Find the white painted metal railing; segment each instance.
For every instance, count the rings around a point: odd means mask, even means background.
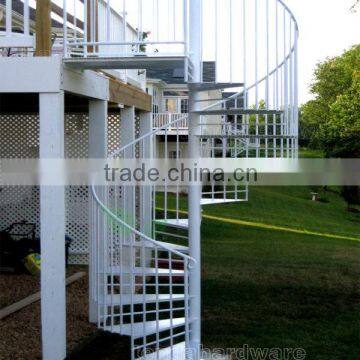
[[[181,130],[188,130],[188,118],[187,114],[177,113],[154,113],[153,116],[153,128],[156,129],[161,128],[173,123],[175,124],[175,128],[166,129],[169,131],[178,129]],[[180,119],[179,123],[176,121]]]
[[[12,0],[6,0],[5,7],[0,5],[0,12],[4,14],[5,20],[5,29],[0,29],[0,48],[30,48],[34,46],[34,40],[30,32],[30,15],[29,0],[24,0],[23,3],[22,15],[15,13],[13,7]]]
[[[73,48],[84,47],[83,57],[98,56],[108,56],[119,57],[149,54],[155,55],[182,55],[186,54],[188,30],[187,17],[187,4],[189,0],[169,0],[165,1],[159,0],[106,0],[90,1],[90,7],[84,2],[80,0],[64,0],[63,5],[64,10],[69,7],[82,8],[84,22],[83,39],[67,40],[67,29],[64,29],[64,34],[66,46],[65,57],[70,56]]]
[[[192,296],[189,289],[189,270],[196,261],[186,254],[188,247],[157,241],[154,237],[153,221],[156,217],[156,191],[152,187],[120,186],[115,185],[107,187],[91,186],[92,195],[91,218],[92,225],[90,271],[92,275],[91,294],[93,300],[97,305],[97,320],[99,328],[129,337],[131,344],[131,359],[145,358],[147,353],[155,359],[162,355],[162,349],[166,348],[171,354],[189,347],[190,331],[190,322],[189,309]],[[138,137],[109,156],[113,158],[145,158],[153,155],[150,153],[157,131],[165,131],[169,128],[178,128],[186,116],[182,116],[168,124]],[[167,231],[159,231],[156,236],[165,236]],[[166,192],[166,197],[170,196],[177,197]]]

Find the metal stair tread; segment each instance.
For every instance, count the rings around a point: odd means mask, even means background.
[[[172,227],[184,229],[188,229],[189,225],[188,219],[158,219],[154,221],[157,224]]]
[[[199,83],[189,83],[188,85],[189,89],[199,91],[219,90],[223,89],[234,88],[243,87],[245,83],[226,83],[206,82],[203,82]]]
[[[172,328],[180,327],[185,325],[185,318],[174,318],[172,321],[172,325],[170,319],[155,321],[149,321],[144,323],[142,322],[130,324],[108,326],[104,326],[104,330],[115,333],[128,336],[132,336],[134,339],[139,338],[157,333],[158,331],[161,332],[168,330]]]
[[[159,243],[158,247],[165,246],[166,246],[174,250],[177,250],[182,252],[186,252],[190,249],[186,246],[181,245],[165,242],[161,241],[157,241],[158,245]],[[140,248],[144,247],[145,248],[155,248],[156,246],[154,243],[145,241],[141,242],[140,241],[132,244],[124,244],[121,246],[127,247],[131,247],[131,246]],[[168,251],[166,250],[164,249],[164,251]],[[161,247],[160,250],[161,252]]]
[[[104,305],[128,305],[132,303],[136,304],[149,303],[161,302],[180,301],[185,299],[184,294],[159,294],[158,296],[155,294],[146,294],[145,296],[141,294],[132,295],[130,294],[122,294],[124,295],[117,294],[111,295],[106,295],[105,299],[100,296],[99,304]],[[120,298],[121,295],[121,300]]]
[[[205,115],[279,115],[283,114],[283,111],[277,110],[252,109],[243,109],[232,108],[228,109],[206,110],[201,110],[193,111],[194,114]]]
[[[206,198],[202,198],[201,201],[201,205],[213,205],[217,204],[234,203],[247,202],[247,200],[243,199],[218,199]]]
[[[158,274],[163,276],[164,275],[170,275],[170,270],[165,268],[157,268],[159,269],[148,267],[135,267],[131,270],[128,266],[119,267],[121,266],[109,266],[107,269],[106,273],[109,275],[118,275],[121,273],[127,275],[132,275],[130,274],[139,275],[156,275]],[[184,274],[184,270],[171,270],[171,274],[174,275],[180,275],[180,276]]]

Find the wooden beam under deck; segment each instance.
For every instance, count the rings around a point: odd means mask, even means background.
[[[126,106],[133,106],[137,109],[150,112],[152,111],[152,97],[141,90],[131,85],[125,84],[113,78],[109,78],[109,102],[115,104],[123,104]]]

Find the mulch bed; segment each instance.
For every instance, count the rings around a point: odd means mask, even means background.
[[[41,359],[41,335],[40,302],[37,302],[1,320],[0,321],[0,360],[24,360]],[[90,336],[96,332],[96,326],[88,323],[88,276],[85,277],[67,287],[67,347],[69,352],[86,338]],[[0,302],[1,308],[9,305],[39,291],[39,278],[27,275],[8,275],[0,274]],[[79,271],[86,271],[85,268],[70,267],[67,272],[67,277]]]

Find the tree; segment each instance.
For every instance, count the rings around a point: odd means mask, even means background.
[[[311,146],[322,149],[327,157],[344,158],[360,158],[360,45],[356,45],[338,57],[328,58],[325,62],[318,64],[314,74],[315,79],[311,87],[311,92],[315,95],[315,99],[309,102],[302,107],[301,121],[300,123],[302,130],[299,131],[304,135],[309,137],[308,141]],[[352,189],[348,187],[344,188],[342,192],[349,205],[360,204],[360,197],[358,189]]]
[[[360,67],[360,45],[356,45],[340,56],[332,58],[328,58],[325,62],[318,64],[314,74],[314,81],[311,86],[311,92],[315,95],[315,99],[303,105],[301,109],[300,126],[301,140],[316,148],[323,149],[328,157],[359,157],[359,132],[360,111],[359,107]]]

